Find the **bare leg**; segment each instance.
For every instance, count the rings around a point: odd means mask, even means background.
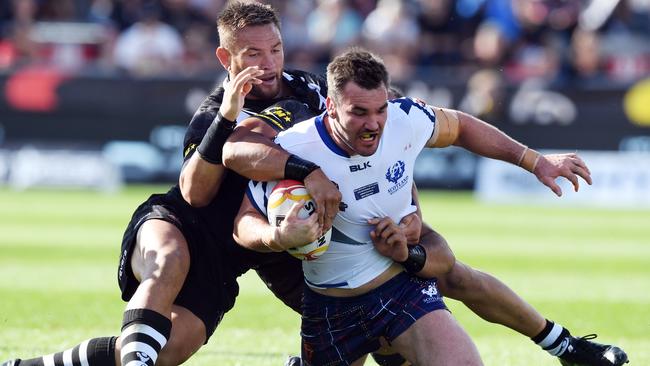
[[[165,346],[161,351],[156,363],[156,365],[165,366],[173,366],[181,364],[188,360],[205,342],[205,326],[201,320],[188,310],[182,307],[174,305],[172,308],[172,329],[170,338]],[[119,339],[116,343],[115,364],[120,366],[120,355],[121,343]]]
[[[460,262],[456,261],[450,272],[440,278],[438,284],[440,291],[444,296],[461,301],[477,315],[489,322],[501,324],[531,338],[536,336],[543,330],[547,320],[529,304],[521,298],[501,281],[487,273],[476,270]]]
[[[439,289],[444,296],[463,302],[471,310],[486,321],[503,325],[531,338],[539,334],[544,328],[547,320],[529,304],[521,298],[501,281],[487,273],[476,270],[457,260],[450,260],[454,256],[445,239],[425,224],[420,242],[425,248],[428,256],[425,270],[432,272],[434,268],[430,263],[452,263],[449,267],[441,267],[431,274],[437,276]]]
[[[178,228],[172,224],[162,220],[154,219],[144,222],[138,231],[136,245],[131,256],[131,266],[139,285],[127,305],[120,337],[120,360],[122,364],[129,364],[134,361],[140,364],[155,364],[171,336],[173,303],[183,285],[190,267],[190,256],[187,242]]]
[[[421,366],[477,366],[483,364],[481,360],[477,349],[466,332],[460,326],[447,310],[436,310],[419,319],[403,333],[392,342],[395,349],[413,364]]]

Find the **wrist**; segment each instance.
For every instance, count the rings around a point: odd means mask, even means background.
[[[262,244],[272,252],[280,252],[285,250],[279,245],[280,241],[280,232],[279,228],[275,227],[270,227],[270,230],[266,236],[262,238]]]
[[[541,156],[540,153],[532,149],[525,147],[520,156],[517,165],[527,170],[532,173],[534,171]]]
[[[223,120],[224,120],[233,124],[234,125],[239,113],[235,112],[236,113],[231,113],[230,111],[226,111],[223,113],[221,113],[221,109],[218,113],[219,114],[221,114]]]
[[[405,261],[397,262],[403,266],[406,271],[410,273],[415,274],[419,272],[423,269],[426,262],[426,249],[420,244],[416,244],[418,245],[408,247],[408,256]]]
[[[206,161],[213,164],[222,164],[222,156],[223,146],[235,127],[235,121],[227,119],[219,112],[208,128],[196,151]]]
[[[284,175],[285,179],[291,179],[303,182],[308,175],[315,170],[320,168],[318,165],[310,161],[301,158],[295,155],[291,154],[287,160],[285,166]]]

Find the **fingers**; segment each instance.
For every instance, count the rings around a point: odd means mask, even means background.
[[[318,200],[314,197],[311,198],[314,199],[316,206],[316,216],[318,224],[326,230],[328,230],[330,226],[325,226],[324,224],[326,220],[326,211],[325,204],[321,201]]]
[[[317,211],[319,222],[322,226],[323,230],[326,231],[330,229],[335,218],[339,211],[339,206],[342,196],[336,185],[325,176],[321,169],[316,169],[305,178],[304,183],[309,193],[316,204]]]
[[[370,224],[376,225],[374,230],[371,233],[371,237],[374,240],[381,240],[391,245],[404,241],[406,244],[406,237],[401,227],[393,222],[391,218],[386,217],[381,219],[375,218],[366,221]]]
[[[400,227],[405,228],[411,223],[414,218],[412,214],[410,215],[404,216],[400,222]]]
[[[589,169],[583,164],[584,165],[575,164],[573,168],[571,169],[573,173],[574,173],[579,176],[584,180],[590,185],[592,184],[592,180],[591,178]]]
[[[228,82],[224,86],[224,92],[223,101],[220,110],[221,114],[228,119],[234,121],[239,114],[244,104],[245,96],[252,90],[253,84],[259,84],[263,82],[256,78],[264,73],[256,66],[254,67],[248,67],[235,76]]]
[[[369,223],[375,225],[375,229],[373,231],[379,239],[379,237],[386,239],[388,235],[387,231],[394,225],[393,221],[389,218],[385,217],[380,219],[376,218],[368,220]]]
[[[340,209],[340,198],[338,195],[334,198],[326,201],[326,219],[324,225],[329,229],[333,224],[333,222]],[[336,193],[340,194],[338,191]]]
[[[261,75],[265,72],[256,66],[252,66],[245,69],[235,76],[233,80],[231,81],[234,93],[243,96],[247,95],[252,88],[252,84],[261,84],[262,80],[256,78]]]
[[[288,212],[286,217],[285,220],[291,218],[299,218],[298,214],[304,205],[306,201],[302,200],[294,203]]]
[[[561,188],[557,185],[552,177],[544,177],[540,179],[540,180],[543,184],[550,188],[558,197],[562,197],[562,192]]]
[[[563,176],[572,183],[572,184],[576,193],[579,189],[579,182],[577,176],[571,171],[564,173],[561,175]]]
[[[583,170],[589,175],[591,174],[590,170],[589,169],[582,159],[578,156],[574,154],[574,156],[572,160],[576,166],[577,166]]]

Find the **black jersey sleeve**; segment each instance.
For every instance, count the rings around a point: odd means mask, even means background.
[[[313,110],[319,113],[325,110],[325,100],[327,96],[327,83],[325,77],[307,72],[298,70],[289,70],[285,72],[288,76],[288,81],[293,93],[293,97],[305,103]]]
[[[293,99],[306,104],[311,111],[310,115],[306,118],[303,110],[298,118],[294,117],[290,125],[295,121],[302,121],[325,110],[325,99],[327,95],[327,86],[325,77],[298,70],[286,70],[283,75],[284,80],[288,83],[292,94],[281,102]],[[223,101],[224,91],[223,87],[219,86],[210,93],[202,103],[191,119],[184,138],[183,149],[183,155],[185,162],[191,157],[216,116]],[[245,109],[249,114],[261,111],[268,106],[279,101],[275,100],[246,100]],[[279,125],[269,119],[265,123],[272,123],[272,128],[286,129],[288,125],[280,123]]]
[[[222,103],[224,91],[223,87],[218,87],[208,95],[196,111],[191,120],[185,134],[183,146],[183,157],[185,161],[190,158],[203,138],[208,128],[215,118]]]

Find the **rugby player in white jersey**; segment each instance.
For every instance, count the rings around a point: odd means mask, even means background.
[[[379,253],[373,245],[373,239],[406,248],[406,235],[396,223],[417,209],[412,203],[411,191],[414,162],[419,152],[433,137],[435,116],[421,107],[411,108],[415,103],[409,99],[400,99],[411,113],[405,113],[398,102],[387,103],[388,74],[382,63],[362,52],[350,52],[335,59],[328,68],[328,86],[327,113],[301,123],[278,135],[276,141],[285,149],[316,163],[338,186],[343,198],[344,208],[334,220],[332,239],[328,250],[316,260],[302,262],[307,286],[303,294],[302,359],[306,365],[362,364],[366,354],[380,348],[380,338],[385,337],[408,361],[420,365],[482,365],[479,354],[470,338],[448,312],[436,287],[435,279],[422,279],[404,270],[404,266]],[[281,229],[259,230],[257,223],[266,223],[264,203],[273,186],[254,182],[249,187],[249,196],[236,221],[238,241],[250,248],[250,244],[281,250],[320,234],[316,218],[311,219],[312,231],[297,230],[284,237]],[[368,221],[380,218],[377,228]],[[366,168],[353,171],[349,166],[362,166]]]
[[[443,147],[453,143],[485,156],[515,163],[531,171],[545,184],[559,194],[554,179],[561,175],[572,181],[577,189],[579,176],[591,183],[588,169],[576,154],[541,155],[513,140],[495,128],[477,119],[457,111],[435,108],[407,99],[386,102],[387,75],[382,63],[367,52],[351,51],[334,60],[328,67],[328,87],[327,114],[305,122],[279,135],[276,141],[286,150],[319,164],[324,171],[341,189],[345,209],[335,218],[331,248],[316,261],[305,262],[303,267],[307,284],[303,310],[303,359],[308,364],[347,364],[360,362],[365,354],[378,347],[380,337],[386,337],[401,354],[415,364],[480,364],[480,360],[469,338],[445,311],[433,281],[423,281],[412,275],[421,270],[427,254],[418,244],[407,248],[405,237],[397,223],[403,216],[415,211],[410,195],[415,157],[423,147]],[[271,191],[272,185],[251,184],[249,198],[245,199],[236,223],[236,236],[241,245],[260,251],[281,250],[314,240],[320,233],[315,219],[287,220],[278,228],[268,226],[265,216],[264,197]],[[391,256],[393,260],[380,255],[376,248]],[[304,230],[304,225],[312,225],[314,230]],[[349,166],[365,166],[353,171]]]

